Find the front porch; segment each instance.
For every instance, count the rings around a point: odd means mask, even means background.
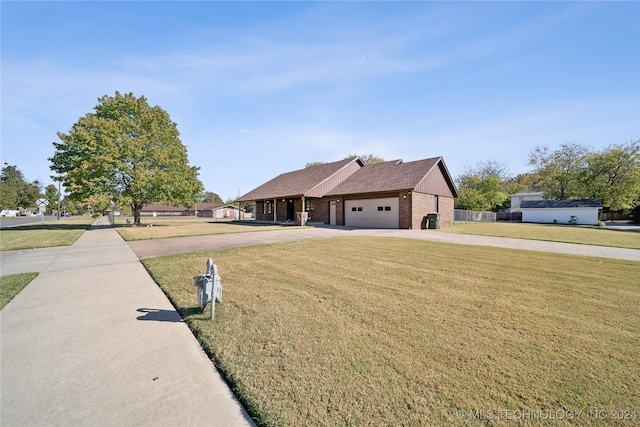
[[[323,217],[318,217],[316,207],[319,203],[321,199],[307,198],[301,196],[299,197],[291,197],[256,201],[255,220],[257,222],[286,225],[295,225],[299,222],[298,215],[302,214],[307,217],[305,222],[325,222]]]

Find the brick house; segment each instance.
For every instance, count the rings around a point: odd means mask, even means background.
[[[454,199],[459,194],[442,158],[438,157],[410,162],[399,160],[366,165],[357,157],[282,174],[237,199],[242,202],[256,202],[256,221],[295,222],[297,212],[307,212],[309,222],[359,227],[378,228],[419,229],[424,227],[424,217],[431,213],[440,213],[440,227],[452,226],[454,219]]]
[[[140,211],[141,216],[181,216],[185,214],[186,208],[181,205],[177,206],[173,206],[162,204],[145,204]]]

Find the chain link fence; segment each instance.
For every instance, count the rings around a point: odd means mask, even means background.
[[[454,211],[454,223],[477,222],[496,222],[496,213],[494,212],[473,211],[456,209]]]

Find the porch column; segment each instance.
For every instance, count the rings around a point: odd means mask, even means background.
[[[302,199],[302,212],[305,212],[306,210],[305,197],[303,194]]]
[[[276,223],[277,221],[277,199],[274,198],[273,203],[273,215],[274,217],[273,222]]]

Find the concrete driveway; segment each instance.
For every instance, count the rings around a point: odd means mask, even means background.
[[[434,230],[406,230],[358,229],[336,226],[317,226],[315,227],[293,227],[283,230],[174,238],[139,241],[130,241],[129,245],[139,259],[182,253],[190,253],[235,247],[288,242],[301,240],[353,236],[374,236],[392,238],[403,238],[459,244],[498,247],[596,257],[640,261],[640,250],[565,243],[508,238],[447,233]]]

